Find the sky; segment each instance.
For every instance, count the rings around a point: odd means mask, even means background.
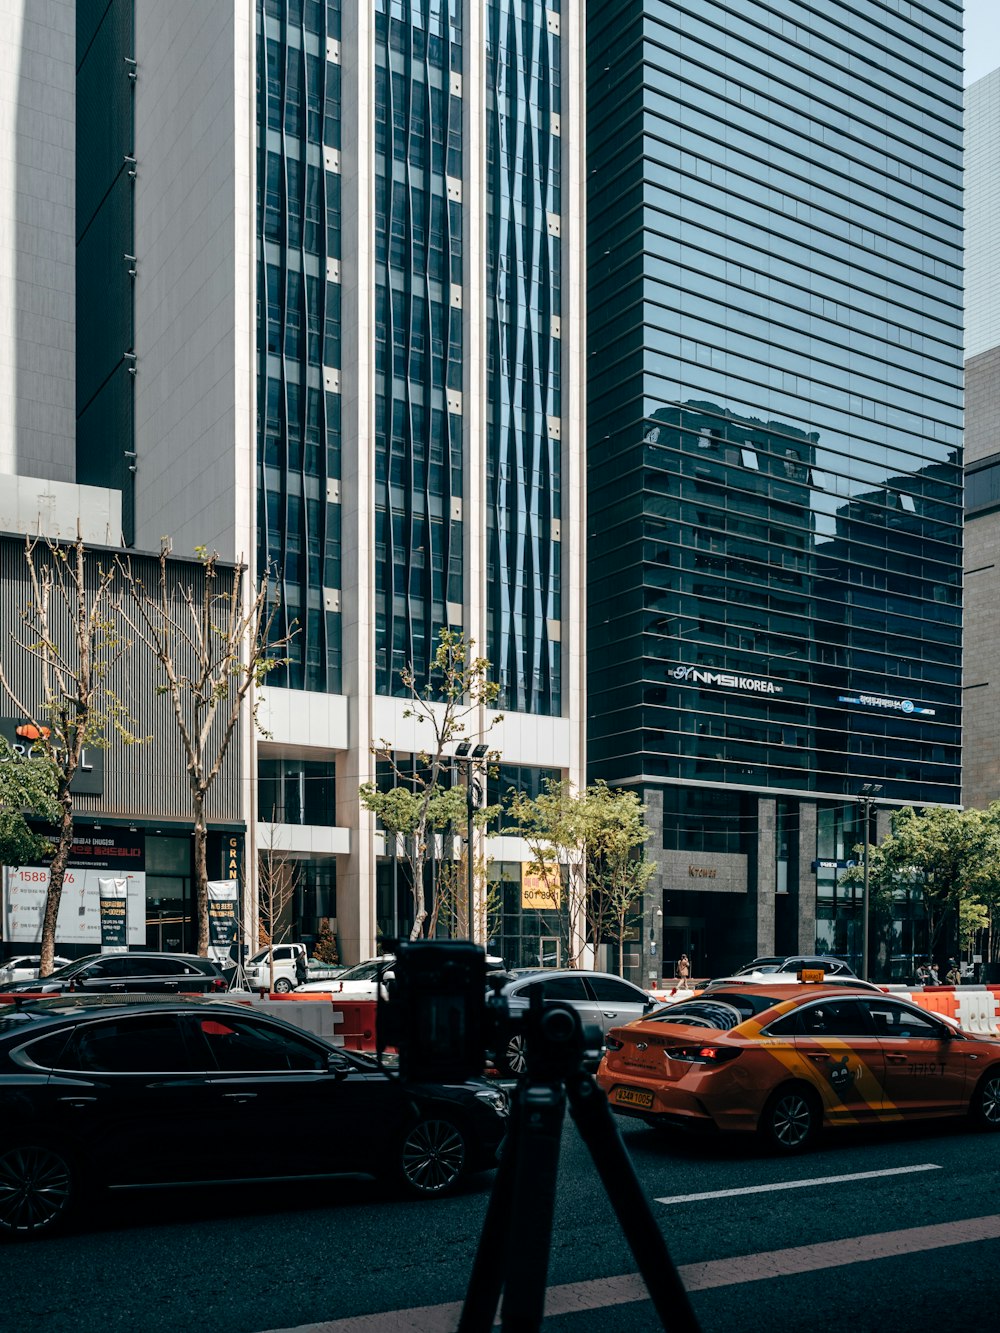
[[[965,80],[967,84],[980,78],[1000,66],[1000,0],[965,0]]]

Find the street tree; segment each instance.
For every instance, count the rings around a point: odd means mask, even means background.
[[[359,793],[362,804],[380,820],[388,837],[400,842],[411,885],[413,916],[410,940],[420,939],[430,927],[431,912],[427,902],[425,876],[432,840],[467,827],[469,794],[465,788],[450,783],[454,759],[447,748],[463,740],[485,744],[484,738],[503,719],[501,714],[480,725],[481,710],[495,705],[500,686],[489,679],[489,659],[473,656],[474,641],[443,627],[425,682],[419,682],[411,665],[399,673],[409,699],[402,715],[417,722],[428,735],[428,744],[408,762],[403,760],[386,738],[372,746],[372,754],[385,765],[392,785],[385,789],[377,781],[360,785]],[[483,827],[492,813],[487,807],[473,811],[473,825]],[[497,757],[489,753],[483,758],[483,772]]]
[[[538,798],[512,791],[507,810],[516,832],[526,840],[535,860],[527,869],[544,880],[551,877],[553,864],[564,864],[568,867],[567,954],[570,966],[580,966],[584,944],[594,950],[610,936],[617,944],[619,974],[624,974],[624,944],[648,882],[657,866],[643,857],[643,847],[649,834],[642,820],[645,810],[634,793],[611,789],[602,780],[580,792],[569,781],[547,780]]]
[[[929,807],[919,810],[909,807],[892,813],[890,832],[879,845],[868,845],[870,891],[874,904],[889,905],[896,890],[905,887],[919,889],[925,907],[931,957],[937,956],[949,921],[961,921],[959,913],[962,902],[995,902],[1000,888],[1000,802],[994,802],[988,810]],[[841,882],[860,884],[864,873],[859,865],[841,876]],[[863,855],[863,845],[856,850]]]
[[[301,878],[298,864],[282,844],[283,826],[276,821],[276,812],[272,812],[263,829],[258,856],[257,897],[258,947],[268,947],[269,973],[269,992],[274,993],[274,945],[282,942],[288,931],[290,922],[289,915]]]
[[[609,934],[617,944],[619,976],[624,976],[624,944],[632,929],[636,912],[642,902],[647,883],[656,870],[656,863],[644,858],[643,848],[651,833],[642,820],[646,810],[634,792],[611,789],[601,780],[586,790],[585,813],[588,831],[587,850],[587,913],[592,945],[596,947]]]
[[[59,775],[51,761],[43,757],[22,757],[5,738],[0,737],[0,864],[7,866],[32,865],[53,851],[51,840],[30,827],[27,816],[33,816],[54,826],[59,820],[60,808],[56,795]]]
[[[127,594],[122,604],[123,617],[157,662],[161,678],[155,686],[156,694],[168,697],[186,762],[193,824],[195,899],[198,954],[208,956],[209,940],[206,800],[221,770],[248,705],[253,726],[258,726],[258,701],[252,694],[271,671],[287,662],[284,651],[296,629],[281,637],[274,632],[280,602],[272,582],[273,571],[267,568],[254,591],[245,566],[223,567],[218,553],[197,547],[198,571],[193,578],[186,567],[171,563],[171,545],[165,541],[160,550],[156,581],[149,587],[128,556],[117,559]]]
[[[9,657],[0,656],[0,686],[21,719],[20,728],[30,754],[44,760],[54,778],[52,855],[40,941],[40,977],[52,971],[58,914],[74,833],[74,784],[86,749],[107,749],[109,728],[116,728],[125,740],[134,741],[123,704],[111,687],[113,669],[130,645],[119,632],[114,603],[116,569],[90,556],[81,536],[70,544],[37,535],[26,539],[25,558],[30,598],[19,613],[19,627],[12,633],[10,645],[17,651]]]

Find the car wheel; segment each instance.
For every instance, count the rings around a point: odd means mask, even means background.
[[[818,1132],[821,1116],[819,1106],[811,1093],[801,1087],[790,1086],[778,1090],[769,1100],[761,1117],[759,1128],[763,1137],[770,1147],[782,1153],[789,1154],[802,1151],[810,1145]]]
[[[527,1065],[525,1037],[522,1033],[514,1033],[509,1039],[502,1053],[498,1053],[495,1063],[498,1071],[502,1076],[518,1077],[525,1072]]]
[[[444,1195],[454,1189],[465,1173],[467,1158],[467,1150],[464,1132],[451,1121],[433,1118],[425,1118],[416,1123],[405,1135],[400,1149],[399,1168],[402,1181],[408,1192],[418,1197],[431,1197]]]
[[[289,980],[285,978],[279,978],[274,984],[274,993],[287,994],[292,990],[292,986]]]
[[[16,1239],[27,1239],[55,1233],[65,1224],[76,1201],[78,1190],[77,1174],[69,1158],[61,1151],[48,1145],[27,1143],[15,1145],[0,1153],[0,1236]]]
[[[979,1127],[990,1130],[1000,1130],[1000,1066],[987,1071],[981,1079],[973,1095],[970,1105],[970,1114]]]

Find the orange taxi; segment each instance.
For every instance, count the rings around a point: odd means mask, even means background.
[[[777,1151],[794,1152],[807,1147],[822,1127],[851,1126],[966,1114],[985,1129],[1000,1129],[1000,1040],[968,1033],[897,996],[822,984],[757,985],[717,988],[661,1009],[626,1026],[611,1029],[597,1078],[615,1112],[640,1118],[655,1126],[760,1133]]]

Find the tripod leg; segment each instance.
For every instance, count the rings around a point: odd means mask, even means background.
[[[663,1327],[675,1333],[700,1333],[698,1321],[623,1143],[606,1098],[589,1075],[577,1074],[566,1083],[572,1113],[637,1263]]]
[[[458,1333],[489,1333],[495,1317],[503,1284],[503,1261],[510,1224],[519,1136],[520,1098],[515,1096],[507,1138],[493,1184],[458,1328]]]
[[[518,1087],[519,1117],[516,1159],[514,1163],[514,1185],[505,1258],[505,1275],[502,1311],[502,1333],[538,1333],[541,1327],[548,1270],[561,1136],[566,1100],[562,1082],[533,1083],[529,1078]]]

